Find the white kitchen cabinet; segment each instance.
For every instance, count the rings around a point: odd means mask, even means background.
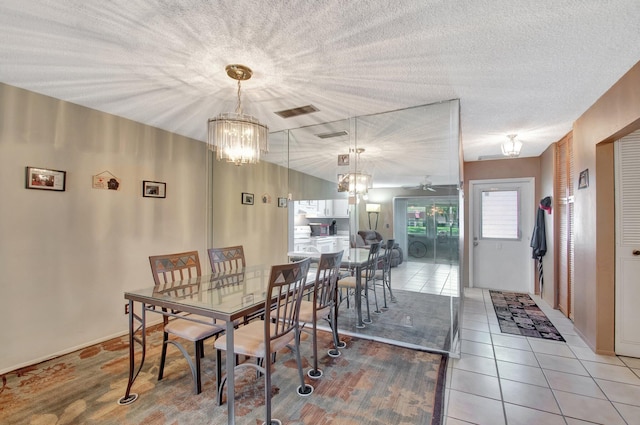
[[[335,199],[330,201],[332,205],[331,212],[331,217],[342,218],[349,217],[349,207],[347,199]]]

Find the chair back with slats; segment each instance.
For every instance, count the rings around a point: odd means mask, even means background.
[[[226,272],[235,270],[239,270],[247,266],[246,265],[243,246],[236,246],[220,248],[212,248],[208,249],[208,254],[212,270],[215,273]]]
[[[375,276],[375,272],[377,268],[380,249],[380,242],[375,242],[377,243],[372,243],[369,247],[369,252],[367,265],[365,271],[365,276],[366,282],[371,281]]]
[[[300,303],[305,290],[307,275],[311,259],[307,258],[297,262],[280,265],[272,266],[270,276],[268,291],[268,296],[265,302],[265,341],[270,341],[269,350],[277,351],[277,344],[274,348],[274,342],[284,336],[296,330],[298,326]]]
[[[343,255],[343,250],[335,253],[323,253],[320,258],[316,275],[316,280],[314,286],[314,292],[313,299],[315,307],[314,313],[334,306],[336,302],[337,292],[337,282],[339,275],[341,262]]]
[[[151,256],[149,258],[154,281],[156,286],[182,280],[188,279],[194,277],[201,276],[201,269],[198,251],[187,252],[163,255]]]

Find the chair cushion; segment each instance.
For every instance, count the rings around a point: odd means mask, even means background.
[[[253,357],[264,358],[266,354],[266,344],[264,339],[265,323],[262,319],[240,327],[235,331],[233,336],[234,342],[234,354],[243,355]],[[294,332],[290,332],[272,342],[271,347],[271,352],[277,352],[289,344],[294,340]],[[214,343],[215,348],[219,350],[226,350],[226,335],[222,335]],[[270,324],[273,333],[275,331],[274,324]]]
[[[224,328],[220,326],[203,324],[184,319],[172,319],[164,326],[164,331],[190,341],[194,342],[214,335],[223,332]]]
[[[313,301],[302,300],[301,303],[299,315],[299,322],[309,323],[313,323],[313,313],[314,305]],[[317,310],[317,317],[322,318],[327,316],[331,310],[330,307],[324,307],[326,308]]]
[[[348,276],[346,277],[338,280],[338,287],[356,288],[356,277],[352,276]]]

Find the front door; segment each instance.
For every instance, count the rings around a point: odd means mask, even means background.
[[[640,132],[636,132],[614,143],[615,154],[616,238],[615,319],[615,352],[619,355],[635,357],[640,357],[640,310],[638,306],[640,299],[640,203],[640,184],[638,183],[640,158]]]
[[[471,200],[470,207],[471,228],[470,269],[470,286],[484,288],[529,293],[533,293],[534,263],[530,246],[531,235],[533,231],[536,208],[533,195],[534,178],[521,179],[470,181]]]

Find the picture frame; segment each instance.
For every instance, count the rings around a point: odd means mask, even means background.
[[[579,175],[578,189],[583,189],[588,187],[589,185],[589,178],[588,169],[584,169],[586,170],[581,171]]]
[[[278,200],[278,207],[282,208],[286,208],[287,206],[287,198],[283,197],[279,197]]]
[[[66,191],[66,171],[56,170],[46,168],[27,166],[25,169],[26,189],[34,189],[56,191]]]
[[[254,194],[252,193],[244,193],[243,191],[241,201],[243,205],[253,205],[254,203]]]
[[[143,197],[158,198],[166,198],[166,182],[148,181],[143,181],[142,192]]]
[[[338,157],[338,166],[348,166],[350,162],[349,154],[339,154]]]

